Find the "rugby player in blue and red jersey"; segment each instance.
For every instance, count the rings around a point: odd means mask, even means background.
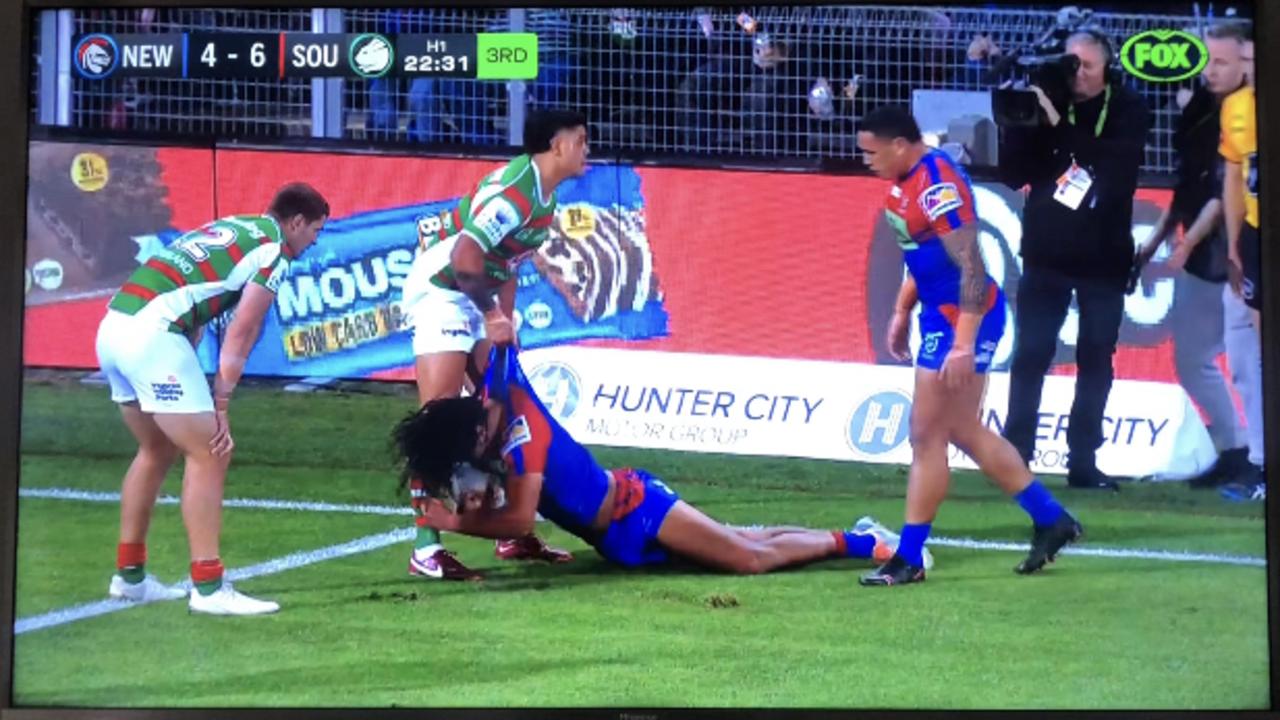
[[[909,361],[909,320],[918,302],[921,306],[919,325],[920,338],[910,430],[913,457],[908,482],[905,521],[898,550],[890,561],[861,579],[863,585],[895,585],[925,580],[925,567],[921,553],[933,520],[949,486],[948,444],[953,444],[974,459],[979,468],[1028,512],[1035,526],[1030,553],[1015,569],[1022,574],[1035,572],[1053,560],[1062,547],[1082,536],[1082,527],[1034,477],[1012,444],[984,425],[979,414],[985,389],[985,376],[1005,326],[1005,295],[986,271],[979,244],[975,204],[967,175],[946,154],[924,145],[917,122],[904,108],[890,106],[877,109],[864,118],[857,140],[869,167],[880,177],[893,182],[884,212],[903,250],[908,275],[901,288],[888,333],[889,350],[900,360]]]
[[[605,558],[626,568],[663,564],[677,556],[707,567],[735,573],[755,574],[829,558],[854,557],[885,563],[892,557],[899,538],[870,518],[861,518],[851,530],[824,531],[795,527],[739,528],[717,522],[682,500],[660,480],[643,470],[627,468],[606,470],[560,426],[538,398],[519,365],[514,348],[494,348],[480,396],[435,399],[397,425],[393,438],[403,463],[403,480],[424,489],[414,505],[434,528],[486,538],[520,537],[532,531],[537,513],[594,547]],[[926,555],[920,563],[932,564]]]

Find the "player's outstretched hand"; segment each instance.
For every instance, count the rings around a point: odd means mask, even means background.
[[[973,352],[969,350],[959,350],[953,349],[945,359],[941,371],[941,376],[944,383],[950,390],[959,390],[970,382],[976,377]]]
[[[888,329],[887,344],[890,355],[897,360],[905,362],[911,359],[909,342],[910,318],[907,313],[895,312],[890,321]]]
[[[511,320],[504,315],[499,310],[490,314],[485,315],[484,322],[486,337],[494,344],[500,346],[510,345],[514,342],[515,334]]]

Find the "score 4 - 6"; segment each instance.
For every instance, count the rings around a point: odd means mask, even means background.
[[[242,33],[192,33],[189,38],[190,58],[189,64],[191,77],[253,78],[279,77],[278,51],[280,39],[278,34]]]

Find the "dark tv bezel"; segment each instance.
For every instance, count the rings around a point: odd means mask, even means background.
[[[23,275],[25,243],[27,145],[30,131],[31,18],[38,10],[72,7],[82,3],[48,0],[0,1],[0,58],[0,98],[0,146],[11,148],[8,161],[0,164],[0,220],[7,227],[24,229],[0,244],[0,401],[0,720],[43,720],[51,718],[119,718],[123,720],[171,718],[471,718],[503,718],[531,720],[553,717],[631,720],[656,720],[670,718],[705,718],[934,717],[960,715],[983,717],[991,713],[972,711],[757,709],[600,708],[442,709],[418,708],[236,708],[158,709],[14,708],[12,699],[13,637],[19,458],[22,380]],[[1280,555],[1280,533],[1275,532],[1280,505],[1273,495],[1266,504],[1268,616],[1272,710],[1232,712],[1161,711],[1140,713],[1143,718],[1274,717],[1280,704],[1280,613],[1280,574],[1274,562]],[[1260,208],[1263,233],[1263,285],[1274,290],[1264,296],[1264,316],[1280,319],[1280,253],[1274,228],[1280,228],[1280,194],[1269,190]],[[1264,76],[1279,78],[1280,3],[1246,0],[1253,6],[1257,39],[1255,63]],[[1280,135],[1264,132],[1262,118],[1280,117],[1280,93],[1258,84],[1259,167],[1264,177],[1280,177]],[[187,0],[115,0],[101,4],[117,7],[317,7],[336,3],[312,0],[243,0],[239,2]],[[1280,378],[1280,321],[1263,325],[1264,378]],[[349,0],[341,6],[367,7],[458,6],[459,2],[388,0],[377,2]],[[1274,430],[1266,435],[1267,473],[1275,479],[1280,469],[1280,433]],[[1280,428],[1280,391],[1265,394],[1264,414],[1268,428]],[[464,4],[473,7],[546,7],[547,2],[481,0]],[[1110,711],[1054,712],[1053,716],[1108,717],[1137,715]],[[672,7],[721,4],[647,0],[645,6]],[[1043,717],[1045,711],[1001,712],[1002,717]],[[872,4],[961,5],[968,3],[884,2]],[[997,5],[1050,5],[1057,4],[1001,0]],[[564,6],[606,6],[623,4],[579,1]],[[813,2],[784,2],[788,4],[834,4]],[[849,171],[837,165],[827,171]]]

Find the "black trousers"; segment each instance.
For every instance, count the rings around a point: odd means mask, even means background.
[[[1096,468],[1096,452],[1103,442],[1102,421],[1113,378],[1113,356],[1117,346],[1124,305],[1124,281],[1075,278],[1044,268],[1026,267],[1018,285],[1015,313],[1016,335],[1012,358],[1008,408],[1004,433],[1026,461],[1030,462],[1034,452],[1043,384],[1056,352],[1058,336],[1075,293],[1079,309],[1079,329],[1076,354],[1077,368],[1076,385],[1067,434],[1070,471],[1087,472]]]

